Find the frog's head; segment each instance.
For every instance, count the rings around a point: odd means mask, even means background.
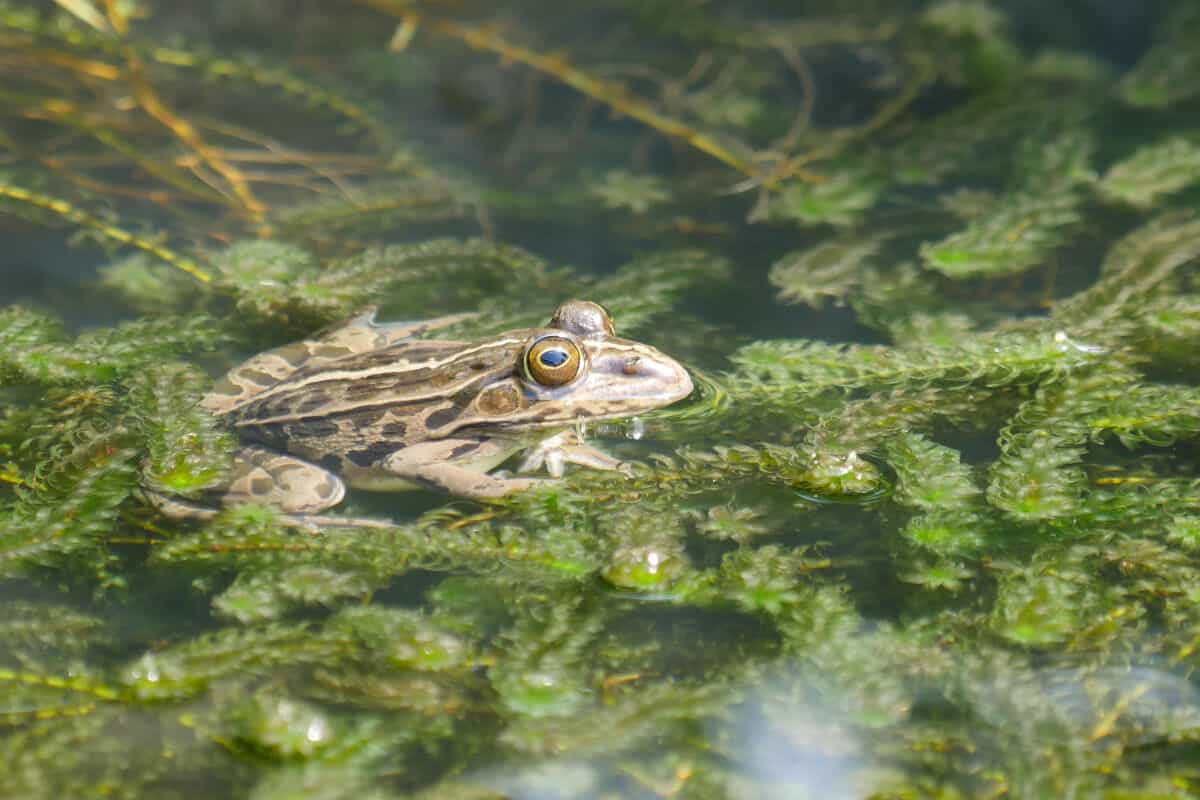
[[[538,427],[580,421],[631,416],[671,404],[691,394],[694,385],[685,367],[650,345],[616,337],[611,315],[600,304],[572,299],[560,305],[547,326],[527,331],[515,370],[508,379],[483,387],[473,404],[478,423],[490,418],[502,425]]]

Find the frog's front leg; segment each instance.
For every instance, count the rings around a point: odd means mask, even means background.
[[[585,443],[582,437],[576,429],[569,429],[544,439],[529,451],[519,468],[519,472],[530,472],[538,470],[544,465],[551,476],[557,478],[562,476],[567,462],[600,470],[613,470],[628,474],[631,465]]]
[[[532,488],[546,482],[536,479],[495,477],[487,474],[487,470],[498,464],[510,455],[513,448],[502,442],[487,439],[453,438],[426,441],[398,450],[387,457],[380,467],[389,474],[462,496],[476,498],[493,498]]]

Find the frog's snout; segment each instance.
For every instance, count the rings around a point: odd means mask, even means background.
[[[630,400],[651,403],[655,406],[673,403],[691,394],[694,387],[690,374],[679,362],[646,346],[642,354],[624,359],[620,372],[621,380],[616,382],[615,391],[622,387]]]
[[[674,402],[685,398],[692,394],[694,390],[694,384],[690,374],[682,364],[673,360],[669,360],[670,364],[674,369],[674,376],[673,380],[677,390],[672,397],[670,402]]]

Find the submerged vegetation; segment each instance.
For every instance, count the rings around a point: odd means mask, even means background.
[[[0,315],[0,795],[7,797],[470,798],[1195,797],[1200,782],[1200,216],[1200,13],[1190,0],[1139,4],[1117,49],[1104,47],[1104,2],[1046,5],[960,0],[797,2],[781,17],[720,0],[592,0],[585,4],[406,1],[211,3],[194,17],[152,0],[0,1],[0,224],[15,260]],[[142,490],[193,498],[224,480],[235,442],[197,403],[215,375],[246,355],[299,338],[374,303],[392,320],[476,310],[444,335],[465,338],[542,322],[568,296],[606,303],[621,333],[648,341],[695,367],[701,396],[633,426],[604,425],[632,475],[569,471],[564,482],[484,504],[427,495],[355,495],[340,513],[394,519],[391,527],[298,529],[266,507],[231,507],[204,524],[162,518]]]

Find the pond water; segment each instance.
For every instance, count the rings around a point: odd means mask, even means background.
[[[596,0],[575,4],[462,0],[274,0],[215,2],[0,1],[0,446],[0,797],[212,798],[1182,798],[1200,795],[1200,352],[1200,5],[1187,0],[1145,2]],[[570,297],[603,303],[619,333],[687,364],[697,389],[684,401],[628,419],[582,420],[576,431],[629,466],[618,472],[568,465],[564,477],[495,499],[355,489],[320,518],[261,505],[219,504],[239,442],[200,402],[217,377],[251,355],[305,339],[372,306],[384,322],[472,313],[421,337],[496,346],[502,332],[539,327]],[[476,385],[445,367],[431,368],[403,403],[372,399],[407,426],[399,445],[363,440],[377,454],[446,437],[429,412],[477,409]],[[334,416],[279,427],[277,402],[250,432],[315,461],[330,451],[296,444]],[[476,446],[538,439],[510,410],[496,425],[455,421]],[[448,457],[446,448],[420,462],[426,482]],[[572,415],[598,413],[592,396],[572,400]],[[524,403],[541,391],[517,371]],[[310,390],[333,368],[310,365]]]

